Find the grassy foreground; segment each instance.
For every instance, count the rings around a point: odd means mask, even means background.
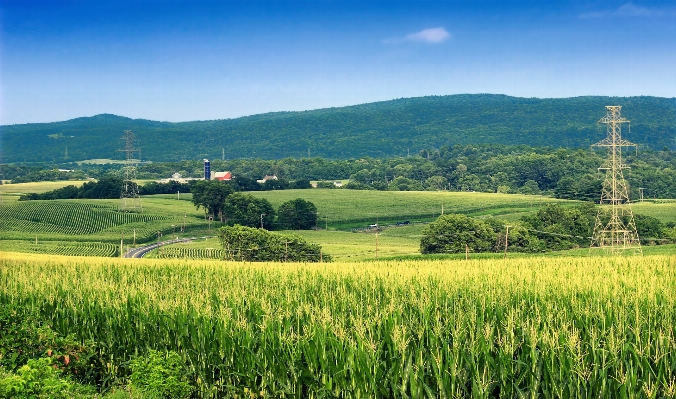
[[[676,390],[676,256],[561,258],[540,258],[313,264],[243,264],[208,261],[84,259],[66,257],[0,253],[0,303],[12,303],[35,309],[61,334],[74,333],[82,340],[92,338],[99,343],[99,366],[109,382],[124,377],[124,363],[152,348],[179,351],[200,397],[242,395],[246,390],[262,397],[476,397],[534,397],[557,398],[584,397],[674,397]]]

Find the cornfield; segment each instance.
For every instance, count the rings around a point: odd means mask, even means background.
[[[149,349],[178,351],[187,365],[201,397],[239,396],[316,398],[323,397],[375,398],[536,397],[550,398],[591,397],[645,398],[676,397],[676,256],[620,258],[529,258],[498,260],[307,264],[242,264],[213,261],[82,259],[6,254],[0,261],[0,304],[9,302],[36,309],[61,333],[76,333],[81,340],[92,338],[99,342],[108,379],[122,376],[124,362]]]
[[[72,256],[86,256],[111,257],[119,255],[118,246],[109,243],[95,242],[80,242],[58,241],[47,241],[36,243],[32,241],[12,240],[0,241],[0,251],[35,253],[36,254],[52,254]]]
[[[93,234],[120,225],[132,223],[145,223],[156,220],[167,219],[163,216],[116,212],[114,208],[107,206],[88,203],[82,203],[66,201],[28,201],[9,205],[0,208],[0,230],[9,231],[48,233],[56,233],[74,235],[82,235]]]
[[[192,259],[224,259],[224,253],[223,249],[217,248],[189,248],[173,246],[166,246],[157,251],[156,257],[163,259],[181,258]]]

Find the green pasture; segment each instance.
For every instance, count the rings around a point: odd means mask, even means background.
[[[313,202],[317,207],[321,226],[326,226],[328,221],[328,229],[337,228],[366,227],[370,224],[393,224],[399,221],[432,221],[442,214],[442,205],[444,213],[460,213],[472,216],[498,216],[505,219],[517,218],[526,213],[531,212],[548,203],[576,203],[542,196],[470,192],[457,192],[371,191],[363,191],[339,189],[306,189],[275,191],[251,192],[252,195],[269,200],[275,208],[289,200],[300,198]]]
[[[78,187],[85,183],[87,181],[79,180],[75,181],[68,180],[64,181],[52,181],[34,182],[10,184],[4,184],[0,185],[0,207],[4,204],[10,204],[18,201],[19,197],[23,194],[32,193],[42,193],[65,187],[70,185],[74,185]]]
[[[80,186],[86,182],[85,180],[65,180],[61,181],[52,181],[32,182],[24,183],[6,184],[0,185],[0,194],[5,195],[17,195],[29,193],[42,193],[65,187],[71,185]]]
[[[640,202],[632,204],[632,209],[635,214],[638,214],[650,216],[660,219],[662,222],[667,223],[671,222],[676,223],[676,202],[669,202],[666,201],[662,202]]]

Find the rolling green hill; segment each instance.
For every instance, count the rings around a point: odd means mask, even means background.
[[[278,112],[224,120],[172,123],[128,118],[106,114],[60,122],[2,126],[0,142],[6,162],[59,162],[100,158],[122,159],[122,154],[115,151],[123,146],[121,139],[124,130],[133,130],[137,137],[143,160],[170,161],[186,159],[220,158],[224,148],[226,158],[252,158],[275,159],[311,155],[337,159],[404,155],[446,145],[492,143],[563,147],[586,147],[602,138],[606,133],[595,125],[605,113],[604,105],[623,105],[623,115],[632,121],[632,133],[624,135],[628,139],[655,149],[669,148],[676,149],[676,98],[638,97],[582,97],[559,99],[518,98],[502,95],[478,94],[409,98],[345,107],[299,112]]]

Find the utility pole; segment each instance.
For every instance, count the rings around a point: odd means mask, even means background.
[[[444,215],[444,203],[442,200],[441,207],[441,215]]]
[[[325,215],[325,230],[328,230],[328,217],[329,216]]]
[[[608,151],[607,160],[597,169],[606,171],[593,234],[590,248],[600,248],[611,254],[620,254],[627,250],[631,250],[636,254],[643,254],[633,215],[629,202],[628,186],[623,176],[623,169],[629,168],[622,160],[622,147],[635,146],[635,144],[621,138],[621,125],[630,121],[620,116],[621,106],[606,106],[607,111],[606,116],[599,120],[598,123],[607,125],[607,137],[592,146],[606,147]]]
[[[639,186],[640,196],[640,202],[643,202],[644,200],[644,188],[640,187]]]
[[[210,215],[208,221],[209,223],[208,231],[210,235],[211,232],[211,224],[213,220],[213,217],[211,216]]]
[[[120,258],[124,257],[123,256],[123,247],[124,233],[122,232],[121,240],[120,245]]]
[[[264,227],[263,220],[263,216],[266,214],[261,214],[260,217],[260,228],[263,229]]]
[[[133,230],[133,244],[135,247],[136,243],[136,232],[134,228]]]
[[[465,256],[466,254],[465,260],[468,260],[469,258],[469,248],[467,244],[464,246],[466,247],[465,250]]]

